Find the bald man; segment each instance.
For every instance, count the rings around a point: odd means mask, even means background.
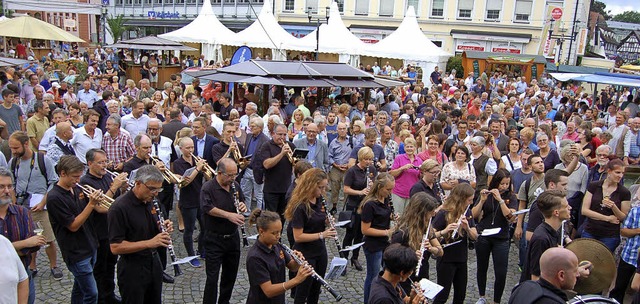
[[[328,151],[328,147],[326,143],[317,139],[318,131],[318,126],[314,123],[309,123],[305,129],[305,137],[295,139],[293,142],[296,148],[309,150],[309,153],[307,155],[307,160],[311,163],[314,168],[319,168],[326,171],[330,164],[329,159]]]
[[[568,298],[564,291],[573,289],[578,279],[582,277],[588,277],[589,271],[582,266],[578,267],[578,259],[574,253],[569,250],[559,247],[554,247],[545,251],[540,258],[540,265],[541,275],[539,279],[535,281],[530,280],[517,285],[512,292],[511,296],[508,303],[519,304],[537,303],[542,304],[566,303]]]
[[[71,145],[70,141],[73,137],[73,128],[69,122],[64,121],[56,124],[55,127],[56,133],[55,138],[52,143],[48,145],[47,154],[56,164],[62,155],[75,155],[75,151]]]

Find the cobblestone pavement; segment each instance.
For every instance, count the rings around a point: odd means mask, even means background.
[[[185,275],[177,277],[175,284],[163,284],[163,303],[201,303],[206,279],[204,261],[201,259],[202,267],[194,268],[187,264],[181,267]],[[72,274],[67,270],[60,254],[58,254],[58,263],[64,272],[63,280],[55,281],[48,270],[48,261],[43,251],[38,256],[38,264],[39,272],[36,281],[37,303],[69,303],[73,280]],[[362,303],[363,284],[366,271],[359,271],[349,268],[346,276],[329,282],[343,297],[342,303]],[[248,292],[248,278],[246,273],[245,262],[247,248],[243,248],[239,272],[232,298],[232,303],[245,303]],[[476,270],[475,251],[470,251],[469,255],[467,292],[466,303],[476,303],[478,296],[476,278]],[[502,302],[506,303],[512,287],[517,283],[520,275],[517,265],[517,248],[512,244],[510,251],[510,260],[506,287]],[[182,241],[182,234],[176,229],[172,236],[175,243],[176,254],[178,258],[187,256]],[[493,290],[492,262],[489,269],[487,288],[487,298],[492,300]],[[333,299],[328,292],[323,291],[320,298],[320,303],[331,303]],[[335,244],[331,241],[326,243],[330,251],[329,258],[336,256],[337,250]],[[435,278],[435,260],[430,260],[431,278]],[[359,259],[361,265],[365,265],[364,255],[361,251]],[[250,228],[248,234],[255,233],[255,228]],[[340,236],[344,236],[344,229],[339,229]],[[173,270],[168,267],[167,272],[172,274]],[[174,227],[178,225],[173,217]]]

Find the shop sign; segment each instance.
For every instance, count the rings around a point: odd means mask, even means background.
[[[148,18],[153,19],[158,19],[156,18],[165,19],[175,19],[180,18],[180,13],[176,12],[172,12],[166,11],[165,12],[159,11],[160,12],[152,11],[148,11]]]
[[[466,50],[475,51],[484,51],[486,47],[482,46],[462,45],[457,45],[457,50],[462,51],[468,51]]]
[[[479,64],[478,60],[474,60],[472,64],[473,65],[474,75],[474,79],[476,79],[480,76],[479,69]]]
[[[64,19],[64,27],[71,28],[75,28],[76,26],[76,21],[73,19]]]
[[[492,52],[501,53],[508,53],[515,54],[519,54],[522,52],[518,49],[508,48],[498,47],[494,47],[493,49],[492,47]]]

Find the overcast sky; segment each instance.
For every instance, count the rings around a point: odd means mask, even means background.
[[[606,9],[611,11],[611,15],[615,15],[629,10],[640,11],[640,1],[636,0],[600,0],[606,4]]]

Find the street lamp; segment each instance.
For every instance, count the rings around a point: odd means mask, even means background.
[[[312,14],[312,7],[308,7],[307,12],[307,16],[310,24],[314,19],[316,22],[316,45],[315,60],[318,61],[319,55],[319,49],[320,29],[321,19],[320,17],[316,17],[314,18]],[[328,24],[330,7],[326,7],[325,10],[325,19]]]
[[[554,25],[556,20],[552,18],[550,21],[549,34],[548,40],[549,39],[556,39],[556,42],[558,46],[558,51],[556,54],[557,58],[554,58],[555,63],[556,67],[556,72],[558,72],[562,53],[562,47],[564,40],[568,40],[572,42],[575,40],[576,35],[577,34],[573,32],[571,36],[565,36],[564,34],[558,35],[553,35],[554,29]]]
[[[106,5],[102,5],[101,9],[102,17],[102,45],[106,45],[106,32],[107,14],[107,7]]]

